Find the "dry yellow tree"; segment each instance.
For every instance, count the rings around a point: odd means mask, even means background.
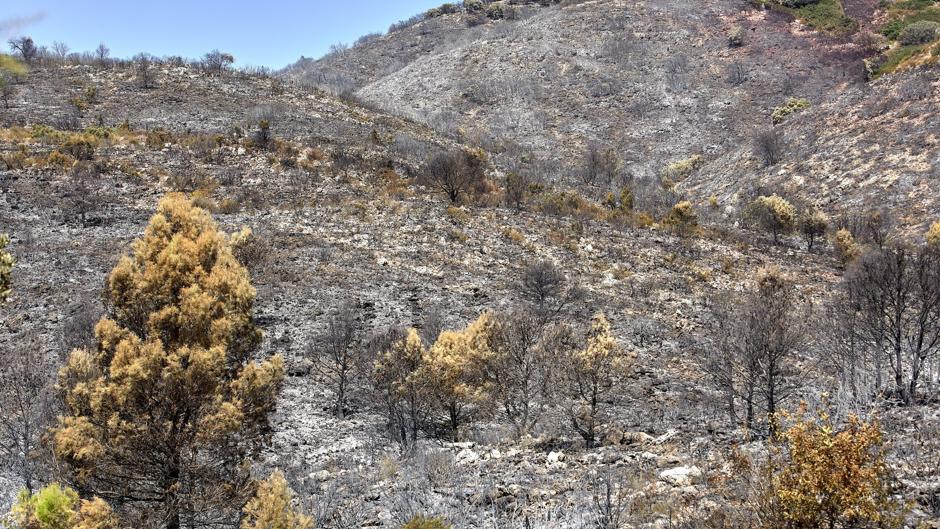
[[[283,360],[279,355],[262,362],[250,359],[262,336],[251,317],[255,294],[245,269],[233,257],[228,236],[219,231],[210,215],[181,194],[170,194],[161,201],[144,234],[111,273],[106,284],[110,311],[96,326],[97,348],[73,350],[59,375],[64,412],[52,433],[54,453],[67,466],[72,483],[84,494],[94,494],[155,520],[167,529],[233,522],[253,489],[247,466],[269,436],[269,421],[283,377]]]

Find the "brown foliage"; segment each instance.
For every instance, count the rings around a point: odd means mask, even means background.
[[[274,408],[283,373],[283,362],[279,356],[263,363],[248,360],[260,340],[260,331],[255,327],[251,315],[255,294],[246,272],[233,257],[227,237],[220,233],[208,213],[195,207],[181,194],[172,194],[162,200],[143,237],[134,243],[132,254],[121,259],[108,278],[109,315],[96,325],[97,347],[73,351],[61,371],[59,384],[64,412],[51,435],[56,456],[67,466],[71,480],[81,489],[133,509],[158,515],[169,529],[178,529],[183,519],[203,524],[233,520],[250,486],[247,463],[260,448],[269,430],[267,418]]]

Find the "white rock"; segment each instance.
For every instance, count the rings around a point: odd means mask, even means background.
[[[328,481],[332,478],[332,474],[327,470],[323,470],[315,472],[308,475],[308,479],[318,482],[322,483]]]
[[[478,462],[480,458],[479,454],[472,450],[473,449],[466,448],[457,453],[456,458],[456,462],[461,465],[474,464]]]
[[[546,461],[546,465],[548,468],[559,469],[565,468],[567,466],[564,462],[565,458],[565,454],[563,452],[559,452],[551,451],[547,457]]]
[[[702,472],[697,466],[681,466],[666,470],[660,473],[660,478],[664,481],[676,486],[686,486],[691,485],[694,480],[702,477]]]

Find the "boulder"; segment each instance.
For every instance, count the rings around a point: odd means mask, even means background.
[[[683,487],[692,485],[694,481],[701,478],[703,474],[700,468],[694,466],[680,466],[665,470],[660,473],[660,479],[665,482],[678,487]]]

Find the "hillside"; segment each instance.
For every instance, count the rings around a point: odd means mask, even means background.
[[[940,210],[940,145],[937,140],[940,128],[936,113],[940,99],[940,76],[935,69],[903,73],[880,79],[870,84],[851,88],[821,102],[810,110],[787,121],[781,137],[789,153],[780,164],[767,168],[752,156],[751,145],[744,145],[723,154],[707,164],[682,185],[693,197],[718,196],[723,203],[736,203],[735,195],[748,186],[762,186],[809,200],[831,211],[846,212],[875,209],[890,211],[915,232],[923,231]]]
[[[432,18],[316,61],[302,61],[286,72],[287,77],[315,82],[328,77],[344,79],[345,90],[368,103],[506,151],[501,159],[512,168],[527,151],[551,160],[536,172],[550,182],[576,183],[589,145],[612,148],[623,162],[621,172],[627,180],[656,181],[671,164],[703,156],[693,180],[679,189],[701,205],[714,193],[725,205],[738,206],[737,193],[747,197],[754,186],[774,189],[838,212],[864,204],[883,203],[881,191],[891,194],[887,203],[909,217],[911,210],[935,215],[937,159],[936,130],[928,115],[940,100],[935,72],[904,72],[868,85],[863,60],[874,55],[859,38],[812,30],[787,13],[758,9],[741,0],[699,2],[693,10],[684,2],[586,1],[547,7],[527,7],[518,20],[501,20],[468,27],[466,13]],[[809,111],[775,127],[784,137],[783,165],[766,170],[752,152],[755,134],[773,128],[772,113],[790,101],[805,101]],[[845,11],[866,31],[877,30],[890,14],[878,10],[873,2],[846,2]],[[892,145],[871,146],[865,138],[892,138]],[[729,34],[742,33],[741,46],[729,46]],[[914,225],[931,217],[917,215]],[[838,194],[824,191],[838,185]]]
[[[940,38],[919,45],[901,44],[904,26],[940,13],[934,0],[826,0],[807,9],[743,0],[592,0],[488,2],[469,0],[396,25],[393,30],[271,75],[172,59],[38,58],[11,79],[0,114],[0,235],[0,279],[11,278],[9,299],[0,299],[0,509],[13,529],[355,529],[761,529],[833,527],[928,529],[940,527],[940,72]],[[33,506],[17,490],[60,482],[90,502],[58,526],[20,516]],[[294,493],[247,504],[262,480],[281,471]],[[255,362],[277,362],[284,361],[283,379],[252,371]],[[86,523],[90,508],[105,505],[114,523]],[[93,441],[86,446],[58,435],[66,423]],[[103,317],[129,323],[121,341],[110,324],[94,326]],[[897,37],[872,36],[892,24]]]
[[[707,338],[712,324],[707,307],[718,294],[742,290],[757,267],[773,263],[798,280],[802,298],[822,302],[841,274],[832,258],[791,247],[769,248],[728,232],[688,238],[662,228],[630,227],[589,215],[556,216],[484,206],[450,207],[383,169],[389,164],[403,174],[421,160],[388,157],[389,147],[373,140],[373,129],[402,143],[449,144],[424,127],[265,78],[208,77],[183,67],[161,68],[153,89],[135,87],[130,72],[83,67],[49,67],[33,71],[6,119],[13,126],[1,134],[4,157],[24,151],[29,158],[5,170],[1,231],[11,231],[17,262],[8,326],[1,339],[8,347],[27,337],[51,359],[88,338],[83,330],[102,312],[97,293],[105,273],[140,231],[160,195],[178,189],[196,192],[229,232],[248,225],[260,239],[248,263],[260,295],[256,315],[266,334],[260,355],[286,353],[289,373],[265,466],[284,468],[305,501],[330,501],[329,508],[364,525],[387,525],[408,511],[402,502],[418,501],[430,508],[461,514],[472,527],[490,518],[480,506],[497,500],[507,521],[517,516],[552,517],[570,507],[585,510],[590,499],[578,491],[584,473],[615,466],[648,477],[634,486],[651,503],[636,519],[661,520],[657,510],[668,504],[692,518],[722,492],[687,474],[721,476],[728,446],[715,440],[735,438],[718,413],[720,399],[695,368],[694,349]],[[550,412],[539,444],[515,445],[505,431],[481,426],[466,435],[476,442],[448,443],[398,470],[384,469],[398,458],[395,446],[383,440],[383,420],[361,389],[353,397],[354,414],[345,420],[333,417],[326,382],[312,366],[308,351],[325,329],[329,315],[345,302],[354,302],[369,333],[393,325],[427,326],[436,317],[447,327],[462,326],[482,310],[500,310],[522,303],[521,278],[526,265],[550,259],[587,292],[570,317],[583,320],[598,309],[607,312],[622,343],[639,355],[638,368],[620,397],[633,404],[618,408],[615,421],[621,436],[597,452],[573,450],[570,437],[555,438],[562,419]],[[76,92],[95,85],[98,95],[80,119],[112,127],[95,148],[101,176],[76,189],[74,172],[55,167],[49,157],[61,140],[52,127],[72,111],[60,94]],[[259,104],[280,106],[273,126],[278,152],[239,147],[229,139],[236,127],[249,127],[243,109]],[[914,491],[930,485],[916,465],[907,472]],[[821,385],[804,386],[798,397],[816,400]],[[452,465],[445,475],[428,465]],[[344,152],[357,152],[357,160],[347,163]]]

